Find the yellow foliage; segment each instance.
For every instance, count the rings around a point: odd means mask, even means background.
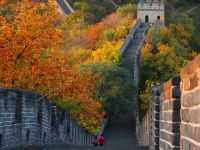
[[[159,54],[173,53],[175,54],[175,53],[172,48],[164,44],[160,44],[159,42],[158,47]]]
[[[94,61],[98,61],[107,63],[111,62],[112,63],[119,63],[121,60],[121,56],[119,52],[120,47],[121,49],[122,41],[117,42],[111,41],[113,42],[107,42],[103,43],[103,44],[102,48],[98,48],[97,50],[92,53],[92,60]]]
[[[152,45],[150,44],[146,44],[142,49],[142,54],[143,58],[145,58],[149,56],[152,56]]]

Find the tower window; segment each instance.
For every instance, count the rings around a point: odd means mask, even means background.
[[[28,129],[26,132],[26,142],[29,142],[30,132]]]
[[[0,135],[0,148],[1,148],[3,144],[2,145],[3,142],[3,138],[1,133]]]
[[[15,115],[15,119],[16,123],[20,123],[22,118],[21,119],[22,115],[22,95],[21,94],[17,96],[16,102]]]
[[[43,143],[45,143],[46,139],[46,132],[44,132],[43,135]]]
[[[149,16],[147,14],[145,17],[145,23],[149,23]]]
[[[160,20],[160,16],[157,16],[157,20]]]
[[[67,123],[67,128],[66,133],[69,134],[70,134],[70,124],[69,119]]]

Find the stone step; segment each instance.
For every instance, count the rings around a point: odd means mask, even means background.
[[[142,35],[144,33],[146,29],[144,28],[140,28],[137,30],[137,34],[138,32],[142,32]]]
[[[46,147],[42,149],[43,148],[31,149],[27,149],[30,150],[122,150],[121,147],[117,148],[118,147],[111,147],[109,148],[102,146],[103,147],[99,146],[95,147],[91,146],[93,147],[79,146],[75,146],[77,147],[65,145],[59,145],[61,146],[56,146]],[[147,150],[150,148],[148,147],[140,147],[142,146],[128,147],[124,146],[123,150]]]

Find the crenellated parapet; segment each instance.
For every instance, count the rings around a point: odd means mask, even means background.
[[[150,113],[151,115],[151,120],[148,126],[151,126],[151,132],[146,132],[148,139],[151,139],[149,146],[151,150],[199,150],[200,148],[200,55],[194,60],[189,62],[181,71],[179,77],[173,78],[159,86],[152,89],[152,98],[150,111],[146,116]],[[142,131],[145,129],[139,129]],[[142,140],[147,139],[146,137]],[[138,134],[143,134],[142,132]]]
[[[137,11],[137,19],[142,21],[144,23],[156,24],[156,26],[161,27],[163,27],[165,24],[165,5],[163,1],[161,0],[140,0],[138,4]]]
[[[82,145],[91,146],[94,135],[91,134],[83,128],[79,126],[70,114],[65,110],[55,104],[44,96],[26,91],[22,90],[11,89],[5,88],[0,88],[0,149],[2,150],[10,148],[28,147],[33,145],[38,146],[42,146],[62,144],[71,145]]]

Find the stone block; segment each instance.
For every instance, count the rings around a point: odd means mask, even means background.
[[[171,88],[175,86],[179,87],[180,85],[180,77],[178,76],[179,77],[175,77],[164,83],[164,92],[171,89]]]
[[[200,123],[200,116],[199,118],[200,114],[200,109],[182,109],[181,112],[181,120],[183,120],[185,122],[196,123]]]
[[[187,140],[183,138],[181,138],[181,149],[184,150],[189,150],[190,148],[190,142]]]
[[[173,111],[165,111],[163,114],[163,120],[168,121],[176,122],[180,122],[180,112],[175,110]]]
[[[160,119],[162,122],[164,118],[164,114],[161,110],[160,115]]]
[[[159,116],[161,115],[158,113],[154,113],[154,118],[155,120],[159,120],[161,118]]]
[[[153,106],[159,104],[160,103],[160,99],[159,96],[153,96],[152,101],[153,102],[151,102]]]
[[[159,128],[159,121],[154,121],[153,123],[153,127],[158,128]]]
[[[181,105],[185,107],[191,107],[199,104],[200,106],[200,90],[195,90],[197,91],[193,91],[192,93],[189,93],[182,95]]]
[[[180,98],[180,93],[181,95],[180,91],[180,87],[172,87],[172,98]]]
[[[180,73],[181,79],[185,79],[186,78],[193,72],[195,72],[199,67],[200,69],[200,62],[199,64],[200,60],[200,55],[199,55],[192,61],[188,62],[186,66],[182,69],[181,69]]]
[[[172,133],[180,133],[180,123],[175,123],[167,122],[169,123],[165,122],[162,122],[161,120],[160,125],[160,129],[163,129]]]
[[[170,101],[174,99],[172,98],[180,98],[180,87],[176,87],[172,86],[174,87],[169,88],[171,89],[165,90],[164,95],[164,101]]]
[[[159,134],[159,129],[158,128],[154,128],[153,132],[155,136],[157,136],[158,138]]]
[[[161,87],[158,86],[153,88],[152,89],[152,94],[156,96],[160,96],[160,93],[159,88]]]
[[[162,104],[161,107],[162,105],[162,110],[180,110],[180,99],[174,99],[170,101],[166,101],[162,102]]]
[[[154,137],[154,141],[155,145],[159,145],[159,137]]]
[[[191,90],[196,87],[198,86],[199,76],[198,77],[198,72],[197,72],[193,74],[192,75],[189,79],[190,81],[190,86],[189,90]]]
[[[200,144],[200,127],[193,127],[193,137],[192,138],[197,142]]]
[[[165,130],[166,131],[160,131],[160,136],[161,134],[160,139],[169,142],[167,143],[171,143],[171,145],[176,146],[180,146],[180,134],[174,134],[176,133],[172,134],[172,133]]]
[[[175,146],[180,146],[180,134],[176,134],[176,133],[172,135],[170,135],[170,142],[172,142],[172,145]]]

